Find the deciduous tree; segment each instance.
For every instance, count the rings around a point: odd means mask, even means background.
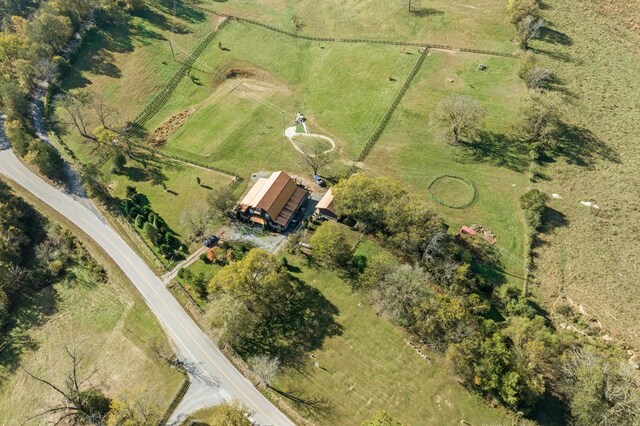
[[[249,417],[252,413],[244,406],[237,401],[231,402],[224,402],[215,406],[212,410],[212,416],[209,422],[210,425],[215,426],[251,426],[252,424]]]
[[[310,243],[312,247],[312,256],[318,260],[326,264],[334,267],[343,266],[349,257],[350,251],[350,247],[347,240],[346,234],[342,226],[334,222],[328,221],[321,224],[316,230],[310,239]]]
[[[458,144],[463,138],[470,139],[474,138],[482,126],[484,118],[486,114],[485,110],[477,100],[464,96],[457,95],[446,98],[439,103],[436,109],[436,118],[444,133],[447,140],[454,144]]]

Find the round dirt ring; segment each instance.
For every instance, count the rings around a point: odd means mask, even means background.
[[[428,190],[433,200],[442,205],[447,207],[459,209],[465,208],[469,206],[475,201],[476,195],[476,189],[472,182],[460,177],[453,175],[442,175],[433,179],[428,186]]]

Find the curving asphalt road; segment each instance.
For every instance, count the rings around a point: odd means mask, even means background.
[[[231,364],[214,344],[199,328],[173,297],[160,280],[145,263],[114,230],[104,223],[93,213],[73,198],[47,183],[24,166],[9,147],[3,132],[2,119],[0,116],[0,172],[13,180],[71,221],[103,248],[134,284],[173,342],[191,377],[196,379],[193,386],[211,394],[203,396],[207,402],[212,403],[225,399],[238,399],[253,411],[252,419],[259,425],[290,425],[294,424],[270,402]],[[189,393],[181,405],[190,406]]]

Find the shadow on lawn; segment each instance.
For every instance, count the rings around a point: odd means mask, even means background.
[[[182,2],[176,2],[176,18],[173,18],[173,2],[168,0],[162,0],[135,13],[136,19],[129,17],[121,22],[107,25],[93,31],[86,37],[85,44],[72,68],[68,72],[65,78],[65,85],[67,90],[85,87],[91,84],[91,81],[83,76],[83,72],[90,72],[115,78],[122,78],[122,73],[115,63],[115,54],[132,52],[137,46],[150,44],[155,40],[167,40],[161,32],[172,31],[179,34],[186,34],[190,32],[184,23],[197,23],[206,20],[206,15]]]
[[[514,138],[507,135],[483,131],[475,142],[461,142],[460,145],[464,149],[458,153],[458,161],[463,163],[476,162],[485,162],[519,172],[525,171],[529,164],[525,147]]]
[[[327,300],[321,292],[292,276],[291,289],[288,299],[279,301],[279,308],[269,314],[267,324],[258,328],[253,336],[242,343],[235,349],[246,359],[254,355],[265,354],[280,359],[283,365],[303,372],[308,366],[308,353],[321,348],[325,339],[342,334],[344,328],[334,320],[339,312],[337,307]]]
[[[620,163],[621,159],[616,151],[597,138],[590,129],[565,123],[562,123],[559,133],[558,145],[555,151],[556,155],[564,157],[569,163],[588,168],[592,168],[597,160],[601,159],[615,163]]]
[[[21,358],[24,353],[36,351],[39,347],[37,343],[29,334],[30,330],[45,323],[47,319],[58,311],[57,302],[57,294],[53,286],[48,286],[36,293],[25,297],[22,301],[19,306],[12,311],[10,318],[4,329],[4,334],[0,342],[0,367],[4,370],[0,376],[0,383],[6,379],[6,373],[10,373],[15,372],[20,365]]]
[[[333,405],[325,398],[310,397],[306,395],[301,391],[297,389],[292,389],[287,391],[281,390],[271,386],[269,386],[270,389],[289,400],[299,409],[303,409],[307,412],[302,414],[303,416],[321,418],[327,418],[331,417],[334,411]]]

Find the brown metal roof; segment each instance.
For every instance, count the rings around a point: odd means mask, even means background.
[[[288,225],[293,215],[298,209],[305,198],[308,192],[304,189],[296,186],[294,192],[285,205],[277,217],[276,216],[275,222],[282,226],[284,229]]]
[[[283,171],[275,172],[268,178],[260,178],[254,185],[240,203],[243,207],[245,206],[265,210],[276,223],[286,226],[291,216],[299,206],[304,198],[305,190],[298,187],[295,181]],[[292,207],[292,203],[296,205],[290,213],[287,213]],[[284,221],[285,224],[279,223]]]

